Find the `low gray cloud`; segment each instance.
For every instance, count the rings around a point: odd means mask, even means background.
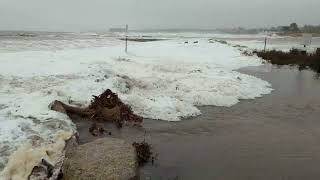
[[[129,24],[131,28],[139,29],[146,28],[203,28],[236,27],[240,26],[247,27],[257,27],[272,26],[296,22],[299,24],[320,24],[319,20],[320,14],[319,8],[320,4],[320,0],[242,0],[244,1],[236,0],[0,0],[0,29],[5,30],[47,30],[56,31],[60,30],[71,31],[98,30],[106,30],[111,27],[121,26],[125,24]]]

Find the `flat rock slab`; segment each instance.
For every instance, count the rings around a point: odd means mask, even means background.
[[[92,142],[77,146],[71,148],[67,150],[62,170],[63,172],[63,179],[68,180],[106,180],[104,179],[113,180],[123,180],[134,179],[137,175],[137,165],[135,149],[131,144],[127,143],[123,140],[114,138],[101,138]]]

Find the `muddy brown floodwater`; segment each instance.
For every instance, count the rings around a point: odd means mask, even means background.
[[[286,67],[279,68],[274,66],[266,65],[265,66],[242,69],[241,72],[253,75],[270,82],[275,90],[271,94],[252,100],[242,100],[233,107],[201,107],[202,115],[177,122],[169,122],[154,120],[144,120],[143,127],[139,128],[125,128],[120,131],[110,127],[113,137],[121,137],[130,141],[146,139],[153,146],[153,150],[158,154],[154,164],[149,163],[141,169],[141,179],[156,180],[320,180],[320,81],[312,71],[299,71],[294,68]],[[93,137],[89,135],[87,127],[83,126],[78,122],[78,127],[80,134],[80,141],[85,142],[90,141]]]

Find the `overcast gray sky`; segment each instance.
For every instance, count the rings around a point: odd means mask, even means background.
[[[320,24],[320,0],[0,0],[0,30],[46,30],[57,31],[61,30],[68,31],[105,30],[111,27],[115,27],[126,24],[135,29],[150,28],[200,28],[205,29],[221,27],[256,27],[271,26],[291,23],[296,21],[299,25],[304,24]]]

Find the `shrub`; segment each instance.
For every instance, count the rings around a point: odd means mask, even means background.
[[[279,51],[275,50],[265,51],[267,52],[261,51],[254,51],[253,53],[257,54],[257,56],[262,58],[273,64],[280,65],[296,65],[300,68],[298,69],[301,70],[305,69],[308,67],[312,70],[318,73],[320,73],[320,54],[317,50],[317,52],[313,54],[304,54],[300,52],[300,51],[296,49],[293,49],[288,52]]]

